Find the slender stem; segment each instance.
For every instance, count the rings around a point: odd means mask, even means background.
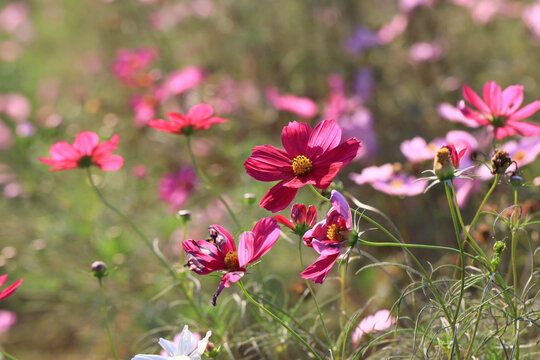
[[[451,325],[454,337],[455,340],[457,337],[455,333],[457,331],[456,326],[457,320],[459,315],[461,304],[463,298],[465,285],[465,258],[463,250],[463,245],[460,234],[459,227],[456,214],[455,215],[454,204],[450,190],[451,184],[450,186],[446,180],[444,183],[446,196],[448,202],[456,237],[460,252],[461,271],[460,286],[460,290],[458,300],[456,304],[456,309]],[[456,355],[458,359],[460,358],[459,345],[454,343],[456,350]],[[455,205],[456,209],[458,207],[457,202]]]
[[[115,360],[118,360],[118,355],[117,357],[115,346],[110,328],[108,315],[106,299],[105,296],[102,282],[102,278],[98,278],[99,283],[100,293],[102,299],[102,303],[105,322],[108,337],[110,346]]]
[[[245,289],[241,280],[239,280],[238,283],[244,294],[248,300],[268,315],[278,322],[303,344],[314,356],[317,360],[323,360],[316,351],[297,333],[291,328],[282,320],[261,304],[254,300]]]
[[[486,194],[479,207],[473,219],[469,225],[469,229],[472,229],[479,217],[482,211],[485,204],[497,185],[499,180],[500,175],[497,173],[495,176],[492,186]]]
[[[343,324],[344,327],[345,325],[345,314],[346,316],[345,307],[345,285],[346,265],[344,261],[341,265],[340,276],[340,284],[341,304],[341,316]]]
[[[519,330],[519,316],[518,299],[519,289],[517,267],[516,251],[517,245],[517,229],[519,220],[517,188],[517,186],[513,186],[514,194],[514,207],[512,219],[511,251],[511,258],[513,278],[514,296],[514,307],[515,313],[514,330],[514,334],[516,338],[516,343],[515,356],[516,360],[519,360],[519,349],[520,345]]]
[[[417,266],[432,290],[437,300],[441,306],[446,317],[449,322],[451,321],[451,315],[445,303],[424,267],[421,264],[417,258],[413,255],[411,251],[404,247],[404,250]],[[355,209],[351,209],[356,213],[376,227],[387,235],[390,239],[396,243],[403,244],[396,237],[383,226],[373,219],[363,213]],[[313,192],[320,198],[328,202],[331,200],[323,196],[311,185],[309,185]]]
[[[186,136],[187,140],[188,151],[189,153],[194,167],[201,178],[205,183],[207,188],[211,190],[226,208],[228,212],[238,229],[241,229],[241,225],[236,216],[232,210],[229,205],[219,192],[213,185],[209,179],[198,165],[196,158],[192,150],[191,143],[191,136]]]
[[[314,291],[308,279],[304,279],[306,285],[316,306],[317,311],[327,339],[329,348],[333,354],[334,346],[331,339],[327,328],[325,323],[324,318]],[[304,266],[302,254],[302,237],[299,237],[299,244],[298,249],[300,264],[302,269],[304,269]]]
[[[489,287],[494,276],[494,274],[492,274],[489,281],[487,286],[483,293],[483,295],[481,299],[481,303],[479,307],[472,336],[464,358],[464,360],[467,360],[469,356],[473,346],[477,332],[480,321],[480,316],[481,318],[482,311],[484,304],[484,299],[487,293],[487,291]]]
[[[5,350],[0,349],[0,354],[1,354],[9,360],[16,360],[18,359],[13,356],[4,351]]]

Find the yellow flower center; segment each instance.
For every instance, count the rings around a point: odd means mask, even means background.
[[[342,231],[345,230],[337,225],[338,224],[333,224],[328,227],[327,233],[327,237],[329,240],[338,241],[342,241],[343,239]]]
[[[393,181],[390,184],[391,187],[399,187],[404,185],[404,183],[401,179],[397,179]]]
[[[229,251],[226,255],[224,261],[226,265],[228,270],[237,270],[239,267],[238,253],[235,251]]]
[[[294,174],[298,176],[301,176],[305,175],[311,171],[312,167],[312,163],[310,159],[303,155],[297,155],[292,161],[292,165]]]
[[[513,160],[519,161],[523,159],[524,157],[525,159],[526,154],[523,150],[519,150],[521,151],[516,152],[513,157]]]

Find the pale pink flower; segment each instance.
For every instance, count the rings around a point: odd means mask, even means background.
[[[409,51],[409,56],[412,63],[416,64],[424,62],[433,62],[441,59],[443,54],[443,49],[439,44],[435,43],[424,42],[420,42],[412,45]]]
[[[363,319],[355,330],[352,335],[352,340],[355,347],[359,344],[360,339],[365,335],[378,331],[384,330],[389,328],[395,323],[397,319],[391,315],[390,310],[381,310],[372,315],[368,316]]]
[[[176,211],[182,208],[189,198],[195,187],[197,178],[194,170],[190,166],[185,166],[179,168],[176,172],[172,172],[164,174],[159,181],[158,190],[159,196],[161,200],[169,204],[171,211]]]
[[[10,148],[13,144],[14,140],[13,135],[10,129],[5,123],[0,120],[0,150],[4,150]]]
[[[408,16],[402,13],[399,13],[393,17],[391,21],[383,25],[379,30],[377,34],[379,40],[381,44],[387,44],[394,40],[397,37],[403,33],[407,27],[408,23]]]
[[[472,128],[476,128],[482,126],[474,120],[467,118],[457,107],[452,105],[448,103],[442,103],[437,106],[437,110],[440,116],[449,121],[454,122],[460,123]]]
[[[200,68],[196,66],[188,66],[180,70],[169,74],[165,80],[164,86],[167,91],[172,95],[179,95],[187,91],[200,85],[203,81],[205,76],[204,71]]]
[[[147,94],[141,95],[137,95],[133,96],[130,100],[130,105],[134,112],[134,119],[133,119],[135,126],[139,127],[143,127],[147,125],[153,118],[155,118],[158,106],[167,100],[169,94],[163,88],[159,87],[158,88],[152,89]]]
[[[350,173],[349,178],[353,181],[358,185],[370,184],[377,181],[386,181],[390,179],[394,173],[394,165],[389,163],[379,166],[372,166],[364,168],[361,173]]]
[[[12,33],[18,29],[28,23],[28,18],[29,14],[28,7],[24,4],[20,2],[10,2],[0,10],[0,29]]]
[[[380,180],[372,182],[371,185],[375,190],[385,193],[389,195],[398,196],[415,196],[423,193],[429,183],[426,181],[418,181],[416,177],[406,175],[402,173],[394,173],[389,179],[385,180]]]
[[[524,8],[521,16],[524,22],[536,38],[540,40],[540,1],[532,4],[525,7]]]
[[[400,150],[407,159],[412,162],[421,162],[427,160],[432,160],[437,150],[446,143],[445,139],[440,138],[436,138],[428,143],[422,137],[418,136],[412,139],[403,141],[400,146]]]
[[[16,322],[17,321],[17,317],[15,313],[11,311],[5,310],[0,310],[0,334],[6,333]]]
[[[283,111],[290,112],[304,118],[311,118],[316,115],[318,111],[316,103],[312,100],[306,97],[300,97],[290,94],[280,95],[276,87],[267,87],[265,92],[268,102],[279,111]]]
[[[412,11],[419,7],[425,7],[430,6],[436,1],[434,0],[399,0],[399,6],[402,11],[407,13]]]
[[[31,110],[31,104],[29,100],[23,95],[16,93],[0,95],[0,111],[4,112],[8,116],[13,120],[19,122],[23,122],[27,121],[30,116]]]

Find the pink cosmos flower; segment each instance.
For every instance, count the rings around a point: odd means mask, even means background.
[[[198,86],[203,82],[204,78],[204,72],[201,68],[194,66],[187,66],[181,70],[174,72],[169,75],[165,81],[165,87],[170,94],[175,95],[179,95],[189,90]]]
[[[483,99],[478,96],[467,84],[463,85],[463,98],[478,110],[474,110],[466,105],[464,101],[458,102],[458,107],[465,117],[475,121],[480,125],[491,128],[496,139],[500,139],[517,133],[524,136],[529,136],[540,135],[540,125],[523,122],[521,120],[528,118],[540,109],[540,101],[537,100],[519,109],[523,101],[523,86],[519,85],[513,85],[508,87],[503,91],[499,85],[494,82],[489,82],[484,85],[483,92]]]
[[[540,39],[540,1],[527,6],[523,9],[522,16],[521,14],[523,20],[526,25],[537,39]]]
[[[17,318],[16,314],[14,312],[6,310],[0,310],[0,335],[7,332],[16,322]]]
[[[183,242],[182,245],[187,257],[187,265],[190,270],[200,275],[205,275],[217,271],[225,272],[221,280],[217,290],[213,296],[212,303],[215,307],[217,298],[223,289],[230,287],[230,283],[239,281],[247,271],[247,266],[257,261],[271,249],[278,239],[280,234],[280,228],[277,224],[276,220],[272,218],[263,218],[257,222],[250,232],[241,233],[238,249],[237,249],[233,239],[229,232],[222,227],[217,225],[213,225],[209,227],[210,237],[206,240],[195,241],[190,239]]]
[[[399,13],[393,17],[390,21],[382,26],[377,33],[379,40],[381,44],[387,44],[391,42],[405,31],[408,25],[408,18],[406,14]]]
[[[294,204],[291,209],[291,220],[283,216],[278,214],[273,216],[277,221],[293,230],[297,235],[303,236],[306,231],[312,228],[315,224],[317,220],[317,212],[316,208],[311,204],[307,210],[306,205],[302,204]]]
[[[313,247],[320,256],[314,263],[306,268],[301,274],[302,278],[307,279],[311,279],[316,283],[322,284],[339,256],[351,248],[349,238],[352,232],[351,215],[351,210],[345,198],[337,190],[332,190],[330,202],[331,201],[332,206],[327,214],[326,219],[316,224],[314,228],[306,232],[303,238],[306,245]]]
[[[270,189],[261,199],[260,206],[272,212],[278,212],[288,206],[295,196],[298,188],[309,184],[321,189],[327,188],[340,170],[357,156],[361,148],[361,143],[353,137],[341,143],[342,131],[335,120],[324,120],[313,129],[306,123],[291,122],[283,129],[281,137],[285,151],[270,145],[257,146],[253,150],[252,154],[244,163],[247,173],[256,180],[269,182],[279,180],[281,181]]]
[[[351,173],[349,177],[353,181],[358,185],[369,184],[378,181],[386,181],[390,179],[394,173],[394,165],[389,163],[379,166],[372,166],[364,168],[361,173]]]
[[[192,191],[194,190],[196,182],[196,176],[195,171],[190,167],[187,166],[179,168],[176,172],[165,173],[159,181],[158,188],[159,197],[163,201],[169,204],[169,206],[172,211],[176,211],[182,208],[182,207],[187,201]]]
[[[40,157],[39,160],[44,163],[52,166],[49,171],[54,171],[70,169],[80,167],[87,167],[91,165],[95,165],[102,170],[109,171],[115,171],[122,167],[124,160],[120,155],[110,155],[117,147],[119,140],[119,136],[115,135],[109,140],[98,144],[99,138],[97,134],[93,132],[84,131],[77,135],[72,145],[64,141],[58,142],[50,147],[51,158]]]
[[[127,49],[122,49],[118,50],[115,61],[111,70],[114,75],[121,81],[123,85],[131,87],[145,87],[150,86],[154,81],[154,79],[146,69],[157,59],[157,52],[151,48],[140,48],[135,50]]]
[[[352,335],[352,340],[355,347],[358,345],[359,341],[362,337],[364,335],[372,333],[372,332],[384,330],[390,327],[396,322],[396,318],[392,316],[389,310],[381,310],[372,315],[368,316],[361,321],[358,326],[355,330]]]
[[[156,111],[159,105],[165,102],[169,96],[169,95],[165,89],[160,87],[154,89],[150,89],[149,92],[143,95],[136,95],[132,97],[130,101],[130,105],[134,112],[134,122],[135,126],[139,127],[143,127],[147,125],[149,121],[153,119],[156,115]]]
[[[268,87],[265,92],[267,99],[273,107],[280,111],[290,112],[304,118],[311,118],[316,115],[318,110],[315,102],[310,99],[306,97],[299,97],[291,94],[281,95],[275,87]]]
[[[437,111],[440,116],[449,121],[454,122],[460,123],[472,128],[476,128],[480,126],[476,121],[468,118],[464,116],[462,112],[455,106],[448,103],[442,103],[437,106]]]
[[[427,181],[418,181],[415,177],[406,175],[402,173],[394,173],[389,179],[376,181],[371,183],[371,186],[378,191],[385,193],[389,195],[400,196],[415,196],[423,193],[428,184]]]
[[[0,300],[6,298],[12,294],[22,283],[24,279],[22,278],[0,291]],[[0,276],[0,287],[4,284],[7,279],[8,276],[9,275],[5,274]]]
[[[420,42],[412,45],[409,51],[409,55],[410,59],[413,64],[418,64],[424,62],[431,62],[440,60],[443,54],[443,49],[439,44],[435,43],[424,42]]]
[[[162,131],[180,135],[190,135],[195,131],[208,129],[211,125],[222,123],[227,121],[227,119],[221,118],[213,115],[214,111],[211,105],[205,104],[200,104],[191,108],[186,115],[172,112],[168,113],[167,116],[170,121],[168,121],[161,119],[157,119],[151,120],[147,125],[153,128]]]
[[[420,7],[425,7],[429,6],[433,4],[434,0],[400,0],[399,3],[400,9],[404,12],[410,12]]]

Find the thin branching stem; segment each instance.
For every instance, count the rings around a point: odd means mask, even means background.
[[[304,345],[314,356],[317,360],[323,360],[320,356],[307,342],[286,323],[273,313],[264,306],[253,299],[246,290],[241,280],[238,283],[241,289],[248,300],[260,309],[279,323],[286,329]]]
[[[110,346],[111,350],[112,353],[115,360],[118,360],[118,358],[111,330],[110,329],[108,313],[106,300],[103,287],[102,278],[98,278],[98,279],[103,310],[106,329]]]
[[[486,194],[479,207],[475,215],[469,225],[469,229],[472,229],[476,223],[482,211],[485,204],[497,185],[499,180],[500,175],[497,173],[495,176],[493,183],[489,190]]]
[[[18,360],[18,359],[4,351],[5,350],[0,349],[0,354],[2,354],[6,359],[11,360]]]

